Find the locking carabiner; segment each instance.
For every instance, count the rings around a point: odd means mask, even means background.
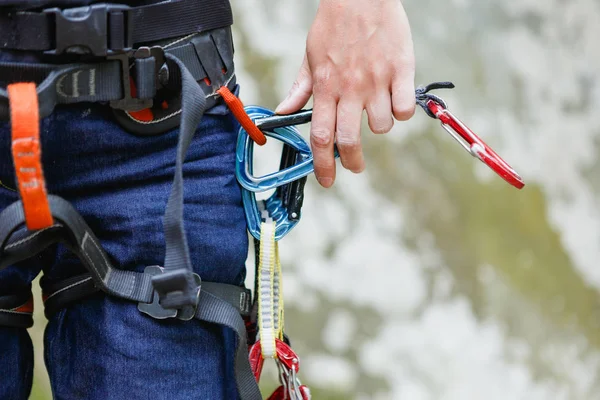
[[[265,108],[256,106],[249,106],[245,108],[248,115],[266,136],[283,142],[284,147],[279,170],[263,176],[254,176],[253,169],[254,143],[242,126],[239,131],[236,152],[236,176],[238,181],[243,188],[242,195],[248,228],[253,237],[260,240],[260,226],[266,214],[276,222],[275,239],[280,240],[298,223],[303,200],[303,193],[306,177],[314,171],[313,155],[309,145],[294,125],[302,124],[310,121],[312,114],[312,110],[304,110],[300,112],[288,115],[276,115],[271,111]],[[260,201],[256,199],[256,193],[268,191],[276,189],[275,193],[265,200]],[[339,158],[339,153],[334,149],[334,156]]]
[[[416,91],[417,104],[419,104],[431,118],[440,120],[442,126],[468,153],[477,158],[489,167],[507,182],[518,189],[524,188],[524,182],[517,172],[460,120],[448,110],[447,104],[439,97],[430,93],[430,90],[446,88],[450,89],[455,87],[451,82],[442,82],[418,87]]]

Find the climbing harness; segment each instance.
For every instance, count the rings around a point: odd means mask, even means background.
[[[0,48],[44,52],[52,63],[22,63],[0,62],[0,79],[9,86],[0,90],[0,119],[11,121],[12,150],[19,200],[0,211],[0,270],[36,255],[53,244],[62,243],[80,259],[87,273],[42,288],[46,317],[67,306],[100,292],[136,303],[140,312],[156,319],[198,320],[227,327],[236,332],[235,379],[241,400],[262,399],[258,384],[264,361],[272,358],[278,367],[281,386],[269,398],[276,400],[308,400],[311,392],[298,379],[300,359],[293,350],[284,329],[283,296],[278,244],[300,221],[307,176],[314,171],[312,151],[295,126],[312,120],[312,110],[306,110],[281,117],[262,107],[245,107],[235,94],[236,82],[233,62],[232,15],[228,0],[176,0],[132,8],[118,4],[102,4],[66,9],[51,8],[40,11],[11,11],[0,14]],[[41,159],[40,120],[51,114],[57,105],[82,102],[104,103],[111,107],[117,121],[129,132],[139,135],[157,135],[179,126],[174,177],[164,216],[165,258],[163,265],[145,266],[144,272],[126,271],[114,267],[101,244],[83,218],[67,200],[47,192]],[[192,269],[183,219],[183,164],[186,153],[205,110],[223,102],[241,124],[238,137],[235,173],[240,184],[249,231],[255,239],[258,261],[254,295],[244,287],[204,281]],[[417,100],[430,116],[441,120],[443,126],[469,151],[517,187],[523,181],[491,149],[447,110],[446,103],[428,91],[450,85],[431,85],[417,90]],[[30,291],[16,295],[0,295],[0,325],[24,328],[32,325],[33,299]],[[256,177],[253,172],[253,148],[266,143],[268,137],[284,143],[279,172]],[[271,190],[275,192],[266,200],[257,200],[256,194]],[[56,62],[58,56],[74,61],[66,64]]]
[[[236,333],[235,380],[241,399],[262,399],[248,359],[246,322],[252,310],[251,292],[243,287],[203,281],[192,269],[183,219],[183,160],[205,110],[221,102],[230,106],[232,111],[251,132],[248,122],[239,111],[244,108],[234,94],[236,86],[231,29],[232,15],[228,0],[178,0],[137,7],[103,4],[62,10],[54,8],[39,12],[9,11],[0,14],[0,49],[43,51],[49,63],[24,63],[0,62],[0,76],[7,89],[0,89],[0,119],[11,121],[13,157],[20,199],[0,212],[0,269],[33,257],[54,243],[62,243],[80,259],[87,273],[42,289],[47,316],[94,293],[102,292],[137,304],[140,311],[155,319],[173,318],[184,320],[194,319],[230,328]],[[127,271],[116,268],[83,218],[67,200],[46,192],[41,161],[40,120],[52,113],[56,105],[82,102],[104,103],[111,107],[117,120],[127,130],[137,135],[161,134],[179,125],[174,178],[163,221],[166,245],[164,265],[146,266],[144,272]],[[33,305],[30,291],[15,296],[0,296],[0,325],[31,327]],[[262,133],[256,129],[254,140],[260,141]]]

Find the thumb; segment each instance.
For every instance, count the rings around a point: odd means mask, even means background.
[[[278,114],[288,114],[299,110],[306,105],[312,94],[312,90],[313,84],[311,71],[306,55],[297,77],[287,97],[280,103],[275,112]]]

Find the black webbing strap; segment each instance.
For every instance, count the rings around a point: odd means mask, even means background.
[[[48,235],[54,234],[55,242],[60,241],[78,256],[90,273],[93,288],[85,276],[77,278],[54,291],[55,295],[51,298],[52,293],[47,293],[47,300],[52,308],[52,301],[59,302],[60,298],[67,303],[73,300],[68,293],[78,296],[87,296],[92,291],[99,289],[114,296],[142,303],[151,303],[154,297],[151,279],[147,274],[115,269],[93,233],[80,215],[67,201],[57,196],[48,195],[52,214],[57,224],[54,232],[46,231]],[[250,293],[245,289],[223,284],[203,282],[194,319],[229,327],[237,333],[237,343],[235,361],[236,384],[242,400],[262,399],[258,386],[251,372],[247,354],[246,330],[242,315],[248,315],[250,311]],[[13,249],[12,262],[17,262],[33,257],[43,249],[33,247],[38,239],[44,233],[29,232],[25,235],[17,232],[24,227],[25,222],[21,200],[17,201],[2,211],[0,217],[0,270],[7,266],[5,260],[6,248]],[[21,324],[31,324],[30,317],[26,315],[20,318]],[[20,315],[7,308],[2,315]],[[192,78],[188,75],[183,74],[185,83]],[[47,243],[47,239],[42,238],[40,243]],[[21,306],[15,302],[12,308]],[[0,299],[0,309],[3,304]],[[26,246],[30,251],[25,251]]]
[[[65,241],[67,236],[66,232],[61,224],[56,223],[52,226],[47,228],[32,232],[25,230],[20,230],[13,234],[9,242],[5,247],[0,262],[0,270],[32,256],[32,250],[36,248],[36,252],[40,252],[51,245],[61,241]]]
[[[177,0],[131,8],[117,4],[95,4],[91,6],[62,10],[55,8],[37,12],[16,11],[0,13],[0,49],[8,49],[42,51],[58,54],[71,47],[87,47],[93,55],[103,56],[130,48],[137,44],[172,38],[229,26],[234,22],[229,0]]]
[[[166,308],[179,308],[192,306],[194,299],[194,281],[183,217],[183,161],[206,106],[204,94],[182,61],[167,53],[166,57],[178,65],[181,76],[181,87],[182,107],[180,133],[177,149],[175,175],[164,218],[166,248],[165,267],[166,272],[154,278],[152,283],[160,294],[160,287],[176,290],[177,296],[166,294],[164,303],[161,298],[161,305]],[[201,306],[196,307],[195,318],[229,327],[237,333],[237,343],[235,359],[236,382],[241,399],[262,399],[258,385],[252,374],[247,354],[247,341],[245,323],[234,307],[208,292],[201,290],[198,301]],[[187,282],[187,287],[183,286],[183,282]]]
[[[30,328],[33,324],[33,320],[32,316],[33,312],[33,303],[31,291],[28,290],[17,295],[0,296],[0,327]]]
[[[88,273],[69,278],[57,283],[48,284],[42,281],[45,316],[49,319],[58,311],[72,304],[77,303],[90,296],[102,292],[94,283],[92,276]],[[243,287],[220,283],[206,282],[202,282],[201,290],[219,298],[235,308],[236,312],[243,317],[249,316],[251,311],[251,291]],[[206,306],[201,300],[202,308]]]
[[[119,103],[126,95],[125,90],[129,91],[129,78],[123,76],[124,71],[129,71],[129,58],[124,58],[92,63],[85,63],[61,65],[0,62],[0,82],[36,82],[37,88],[41,119],[50,115],[57,104],[70,104],[84,102],[104,102]],[[191,72],[195,81],[201,81],[200,85],[194,82],[194,86],[200,86],[203,98],[213,92],[213,88],[202,81],[208,75],[200,59],[205,57],[196,48],[196,42],[205,36],[220,43],[224,48],[218,50],[228,55],[232,46],[230,42],[225,42],[230,34],[230,30],[226,28],[204,33],[190,39],[188,43],[165,50],[166,55],[172,55],[181,60],[187,70]],[[135,100],[139,100],[142,108],[146,107],[142,101],[151,99],[156,95],[155,75],[138,73],[136,85],[142,88]],[[0,120],[7,120],[9,116],[7,91],[0,87]],[[181,83],[180,71],[169,73],[165,86],[179,88]],[[149,65],[155,58],[133,59],[137,71],[138,63],[141,70],[158,72]],[[220,77],[229,83],[230,87],[236,83],[233,79],[234,70],[232,68]],[[207,96],[205,108],[213,107],[219,99],[215,96]],[[226,66],[231,61],[224,61]],[[123,68],[123,62],[128,64]]]
[[[183,63],[177,58],[171,55],[165,56],[177,65],[181,78],[181,89],[182,107],[180,131],[176,154],[175,174],[163,221],[166,245],[164,266],[165,273],[153,279],[155,287],[161,294],[161,305],[165,308],[180,309],[184,307],[194,307],[197,301],[196,287],[183,220],[184,189],[183,182],[183,163],[188,149],[206,108],[206,102],[205,95]]]
[[[119,60],[87,64],[54,65],[44,64],[9,63],[0,63],[0,80],[7,82],[36,82],[40,109],[40,119],[49,116],[57,104],[69,104],[81,102],[98,102],[122,99],[123,95],[123,86],[121,76],[121,66]],[[8,99],[6,90],[0,88],[0,119],[8,119],[9,114]]]
[[[108,256],[101,247],[98,240],[81,216],[67,201],[57,196],[49,195],[48,197],[53,218],[64,228],[63,234],[57,236],[55,241],[61,241],[72,251],[77,255],[93,277],[95,284],[107,293],[126,299],[138,302],[147,303],[152,301],[153,292],[150,277],[144,274],[115,269],[110,262]],[[14,232],[23,227],[25,221],[23,211],[22,202],[18,201],[12,204],[0,213],[0,270],[8,265],[4,258],[5,249],[11,247],[9,242]],[[32,248],[28,254],[22,253],[18,258],[14,252],[11,262],[17,262],[31,257],[41,252],[44,248]]]
[[[49,319],[57,312],[72,304],[76,303],[93,294],[101,292],[99,288],[94,285],[94,280],[90,274],[84,274],[72,277],[55,284],[47,285],[43,285],[44,315]]]

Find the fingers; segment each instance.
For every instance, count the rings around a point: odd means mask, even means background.
[[[400,121],[407,121],[414,115],[416,105],[414,80],[415,74],[415,68],[414,63],[409,62],[400,66],[397,71],[392,80],[391,91],[392,89],[392,108],[394,117]]]
[[[306,105],[312,94],[312,87],[313,85],[312,76],[306,54],[304,60],[297,77],[288,95],[275,110],[276,114],[288,114],[299,110]]]
[[[392,103],[389,91],[390,90],[385,89],[381,90],[378,90],[367,104],[366,108],[369,126],[372,132],[378,134],[383,134],[389,132],[392,128],[394,124],[394,120],[392,114]]]
[[[336,167],[334,156],[334,135],[336,123],[336,114],[337,102],[335,97],[327,95],[315,95],[310,137],[312,151],[313,151],[315,175],[321,186],[328,188],[332,186],[335,178]]]
[[[338,104],[337,115],[336,141],[342,164],[347,169],[355,173],[359,173],[364,170],[365,165],[360,138],[360,132],[363,106],[360,100],[354,99],[342,98]]]

